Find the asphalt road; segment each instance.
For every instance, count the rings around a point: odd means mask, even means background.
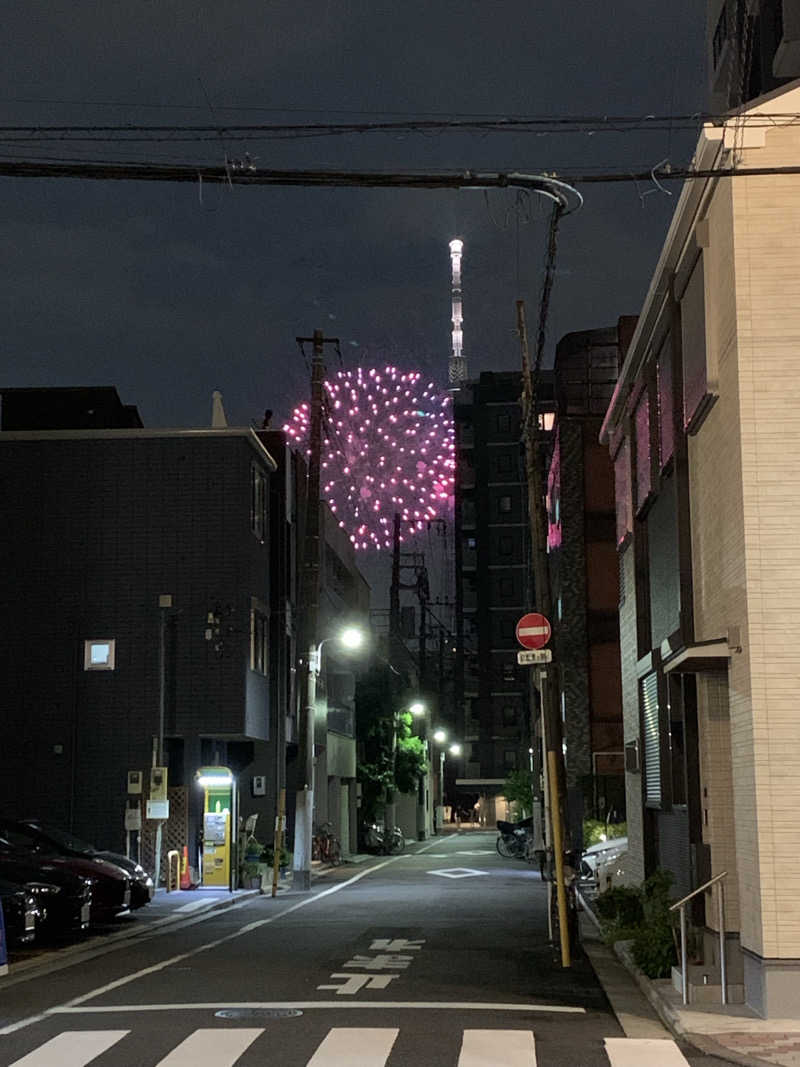
[[[407,854],[333,872],[309,893],[253,899],[144,941],[125,941],[117,949],[6,987],[0,996],[0,1067],[222,1067],[279,1064],[283,1067],[530,1067],[536,1063],[548,1067],[711,1067],[722,1062],[678,1047],[670,1040],[642,1043],[624,1036],[586,959],[578,959],[568,971],[561,967],[546,937],[546,887],[528,866],[496,855],[494,834],[465,833],[414,846]]]

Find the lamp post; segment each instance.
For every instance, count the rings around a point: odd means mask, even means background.
[[[293,866],[293,887],[300,890],[310,890],[311,860],[313,825],[315,763],[314,751],[316,692],[317,677],[320,671],[322,650],[325,643],[336,639],[345,650],[356,650],[364,643],[364,631],[351,625],[336,635],[325,638],[317,644],[312,643],[309,648],[307,662],[306,706],[304,715],[305,787],[297,796]]]
[[[444,745],[447,739],[447,734],[445,730],[441,729],[436,729],[433,734],[433,739],[440,748],[439,755],[438,796],[437,798],[438,802],[435,809],[435,828],[436,832],[441,832],[444,821],[444,766],[445,756]]]
[[[426,839],[428,831],[427,804],[429,770],[419,775],[416,827],[418,840],[422,841]],[[415,700],[409,705],[408,710],[412,717],[421,721],[421,737],[424,743],[426,762],[428,755],[428,748],[426,722],[427,707],[423,701]]]

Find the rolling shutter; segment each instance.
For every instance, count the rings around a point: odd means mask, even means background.
[[[647,802],[660,804],[662,799],[661,780],[661,754],[660,715],[658,691],[658,674],[652,673],[642,680],[643,737],[645,780],[645,794]]]

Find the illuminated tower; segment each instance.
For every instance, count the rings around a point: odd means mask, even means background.
[[[463,247],[463,240],[455,239],[449,242],[451,261],[452,275],[451,286],[452,308],[452,350],[449,361],[449,381],[451,389],[458,389],[467,378],[467,364],[463,352],[463,328],[461,277],[461,263]]]

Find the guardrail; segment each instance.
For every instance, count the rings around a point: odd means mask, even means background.
[[[689,1004],[688,993],[688,969],[686,927],[685,907],[688,901],[700,893],[706,891],[713,885],[717,885],[717,899],[720,948],[719,947],[721,987],[721,1002],[723,1006],[727,1004],[727,975],[725,941],[724,904],[724,888],[723,881],[727,876],[728,872],[724,871],[699,887],[669,907],[670,912],[679,909],[680,927],[681,955],[682,1000],[684,1005]]]

